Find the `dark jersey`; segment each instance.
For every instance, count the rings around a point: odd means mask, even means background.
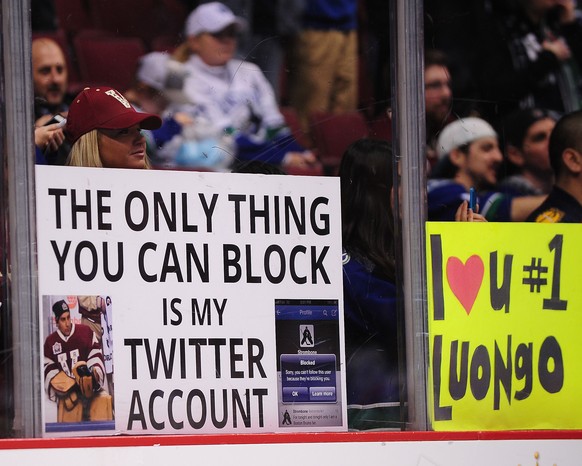
[[[361,430],[398,427],[400,422],[400,408],[397,342],[397,294],[395,285],[374,273],[372,265],[363,260],[354,259],[344,252],[343,256],[344,304],[348,422],[350,429]]]
[[[50,382],[60,371],[64,371],[69,377],[74,378],[73,373],[73,368],[76,363],[80,361],[86,362],[88,367],[93,370],[96,381],[99,386],[103,385],[105,370],[101,348],[98,340],[95,334],[88,326],[80,324],[73,324],[70,335],[66,337],[58,330],[49,335],[46,339],[44,345],[44,368],[45,388],[51,398]]]
[[[526,221],[540,223],[582,223],[582,205],[573,197],[567,192],[556,186],[554,187],[544,202],[527,217]]]

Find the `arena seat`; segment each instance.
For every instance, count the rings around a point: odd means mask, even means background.
[[[336,175],[340,164],[343,153],[351,143],[358,139],[369,136],[369,129],[365,117],[359,112],[355,111],[335,114],[328,112],[314,112],[309,116],[310,128],[311,133],[318,156],[324,167],[326,174],[331,175]]]
[[[59,27],[65,31],[69,40],[80,31],[95,27],[91,14],[89,1],[84,0],[54,0],[54,5]]]
[[[285,106],[280,106],[279,110],[284,117],[286,123],[297,142],[306,148],[310,148],[313,146],[313,142],[308,135],[302,130],[297,112],[293,107]]]
[[[86,37],[78,36],[73,40],[75,52],[79,65],[81,79],[87,86],[94,85],[106,85],[114,88],[123,93],[132,83],[139,58],[147,52],[143,41],[136,37]]]

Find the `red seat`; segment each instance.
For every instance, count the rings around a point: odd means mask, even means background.
[[[327,174],[336,174],[344,152],[351,143],[359,139],[364,138],[369,136],[369,129],[366,121],[363,115],[357,111],[335,114],[324,112],[315,112],[309,116],[311,132],[319,158],[322,163]]]
[[[117,36],[110,31],[104,29],[98,28],[88,28],[79,31],[75,34],[75,38],[80,38],[85,40],[88,39],[116,38]]]
[[[110,31],[120,36],[140,37],[145,41],[149,41],[155,32],[151,20],[153,19],[152,14],[155,4],[155,0],[91,0],[91,14],[93,23],[96,27]]]
[[[58,20],[59,28],[63,29],[70,38],[80,31],[89,28],[93,28],[94,26],[90,10],[90,3],[86,0],[54,0],[55,12]]]
[[[382,114],[375,117],[369,122],[370,132],[370,137],[383,140],[390,141],[392,140],[392,121],[386,114]]]
[[[179,36],[182,31],[185,19],[188,13],[186,6],[181,1],[173,0],[91,0],[91,14],[94,25],[112,32],[119,36],[132,37],[139,37],[149,46],[154,38],[163,34],[172,35],[179,41]]]
[[[313,149],[313,142],[308,135],[302,130],[296,110],[292,107],[282,106],[280,110],[284,117],[287,125],[290,129],[297,142],[307,149]],[[301,168],[299,167],[285,167],[285,172],[290,175],[319,176],[325,175],[324,166],[320,163],[314,166]],[[314,150],[316,156],[318,151]]]
[[[175,35],[168,35],[165,34],[154,37],[151,42],[151,50],[157,52],[163,52],[172,53],[177,47],[181,42],[179,37]]]
[[[87,86],[104,85],[112,87],[123,93],[129,88],[134,78],[135,73],[139,58],[146,53],[145,44],[138,38],[94,37],[85,37],[79,36],[74,38],[74,47],[78,62],[82,80]]]

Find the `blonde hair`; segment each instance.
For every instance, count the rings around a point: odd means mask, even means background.
[[[65,165],[71,166],[86,167],[103,167],[99,154],[98,135],[98,131],[96,129],[82,135],[73,145]]]
[[[73,145],[66,162],[66,166],[91,167],[104,167],[100,157],[99,143],[100,132],[96,129],[82,135]],[[144,160],[144,169],[151,169],[151,164],[147,155]]]

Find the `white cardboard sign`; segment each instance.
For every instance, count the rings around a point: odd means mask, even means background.
[[[82,422],[57,422],[56,403],[44,396],[45,436],[105,433],[149,434],[237,433],[346,430],[345,387],[343,336],[340,202],[338,178],[36,166],[39,293],[41,320],[41,345],[56,328],[51,305],[62,298],[70,304],[72,321],[81,326],[78,296],[98,296],[108,303],[101,317],[102,341],[108,375],[107,389],[113,398],[114,421],[94,421],[85,414]]]

